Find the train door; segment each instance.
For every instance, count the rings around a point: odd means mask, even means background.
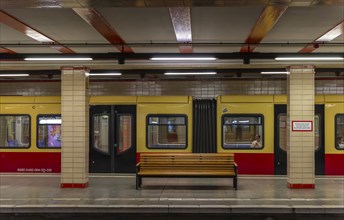
[[[287,105],[275,105],[274,116],[275,116],[274,129],[274,164],[274,171],[275,175],[287,175],[287,155],[286,151],[287,125],[286,121],[287,119]],[[324,140],[324,105],[315,105],[315,118],[314,122],[315,136],[315,175],[324,175]]]
[[[99,173],[135,173],[136,153],[136,106],[122,105],[116,106],[92,106],[90,110],[90,142],[89,165],[90,172]]]

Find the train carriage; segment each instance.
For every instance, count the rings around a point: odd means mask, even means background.
[[[194,100],[189,96],[92,96],[90,100],[90,145],[89,164],[90,172],[106,172],[126,173],[134,172],[137,159],[140,153],[186,152],[191,153],[198,144],[196,135]],[[239,166],[239,174],[285,175],[287,170],[286,141],[286,96],[218,96],[216,103],[216,115],[215,119],[216,129],[211,132],[216,133],[216,152],[222,153],[226,152],[235,154],[235,159]],[[61,110],[60,97],[38,96],[34,97],[0,96],[0,172],[61,173],[61,150],[63,146],[61,139],[61,123],[68,123],[61,120]],[[315,117],[314,121],[315,141],[315,173],[319,175],[344,175],[344,97],[339,95],[318,95],[315,99]]]

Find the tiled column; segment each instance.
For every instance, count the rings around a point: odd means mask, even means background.
[[[314,92],[315,94],[314,85],[314,66],[291,66],[289,70],[290,72],[287,81],[288,98],[287,115],[288,129],[287,140],[288,188],[315,188],[315,168],[314,143],[315,145],[314,136]]]
[[[83,188],[88,186],[88,178],[89,142],[89,117],[88,80],[87,69],[83,67],[62,67],[61,86],[61,103],[62,125],[62,133],[61,138],[62,142],[61,157],[61,188]]]

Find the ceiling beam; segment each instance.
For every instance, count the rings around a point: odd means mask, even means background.
[[[17,54],[16,53],[16,52],[4,47],[1,47],[0,45],[0,53]]]
[[[0,22],[5,24],[10,27],[24,34],[28,37],[33,39],[41,43],[59,51],[62,53],[66,53],[70,54],[75,52],[69,48],[64,46],[58,42],[38,31],[23,22],[7,13],[1,10],[0,11]]]
[[[158,7],[181,7],[185,6],[190,7],[225,7],[248,6],[279,4],[283,3],[288,4],[294,7],[329,6],[327,5],[342,6],[343,2],[342,0],[255,0],[257,1],[251,0],[100,0],[31,0],[1,0],[1,4],[2,8],[67,8],[86,7],[84,8],[92,7],[96,8],[107,7],[137,7],[141,8]]]
[[[329,42],[333,40],[344,33],[344,19],[343,21],[336,25],[332,28],[313,41],[312,43],[307,45],[302,49],[298,52],[301,53],[310,53],[314,51],[318,48],[319,48],[321,44]]]
[[[192,53],[193,51],[192,45],[185,45],[187,43],[191,43],[192,41],[191,20],[191,9],[187,7],[172,7],[174,8],[169,8],[170,15],[172,22],[177,41],[178,43],[182,43],[183,45],[179,45],[179,49],[181,53]]]
[[[84,20],[91,26],[95,29],[106,39],[117,48],[120,52],[127,53],[134,53],[134,52],[131,47],[130,48],[117,32],[109,23],[99,12],[92,8],[73,8],[74,11]]]
[[[266,6],[264,10],[263,10],[255,24],[251,30],[251,31],[240,51],[241,52],[253,52],[257,46],[269,32],[274,26],[287,9],[289,7],[285,5],[268,5],[270,6]]]
[[[170,53],[130,53],[124,54],[119,52],[117,53],[88,53],[68,54],[42,53],[32,53],[10,54],[0,54],[0,60],[5,61],[17,60],[27,58],[36,58],[40,57],[49,58],[73,58],[82,57],[93,58],[93,60],[109,60],[113,61],[115,59],[125,58],[127,60],[147,60],[147,62],[159,62],[149,60],[154,57],[169,57],[188,58],[207,57],[220,59],[227,60],[225,59],[234,60],[242,60],[246,59],[257,60],[265,59],[269,60],[273,60],[278,57],[295,57],[306,58],[329,57],[343,57],[343,53],[314,53],[310,54],[290,53],[255,53],[257,52],[249,53],[194,53],[190,54]],[[342,63],[342,59],[337,61]]]

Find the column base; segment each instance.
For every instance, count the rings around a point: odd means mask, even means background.
[[[88,186],[88,182],[86,183],[61,183],[61,188],[87,188]]]
[[[294,184],[288,183],[288,188],[293,189],[313,189],[315,188],[315,184]]]

